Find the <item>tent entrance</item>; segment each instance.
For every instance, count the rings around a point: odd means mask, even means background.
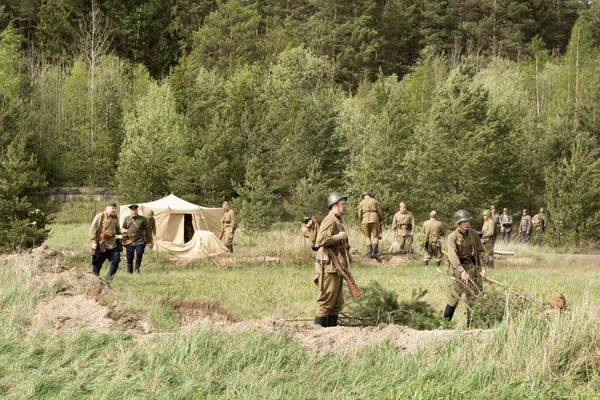
[[[184,214],[184,243],[190,242],[189,241],[193,238],[195,230],[193,226],[192,218],[192,214]]]

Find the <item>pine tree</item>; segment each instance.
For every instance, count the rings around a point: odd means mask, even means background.
[[[234,187],[240,196],[233,202],[238,211],[238,216],[246,228],[252,230],[259,230],[267,228],[274,222],[273,203],[273,193],[268,183],[263,177],[261,172],[260,163],[255,159],[251,159],[247,166],[244,183]]]

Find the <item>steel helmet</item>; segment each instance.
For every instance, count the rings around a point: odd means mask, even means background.
[[[482,214],[484,216],[492,217],[491,216],[491,211],[489,210],[484,210]]]
[[[430,215],[430,218],[437,218],[437,212],[434,210],[432,210],[429,215]]]
[[[347,196],[346,196],[340,192],[335,191],[337,192],[333,192],[328,196],[327,201],[328,207],[329,209],[335,204],[341,200],[343,199],[347,199]]]
[[[471,219],[471,217],[468,211],[464,210],[460,210],[455,213],[454,220],[455,224],[458,224],[465,221],[470,221]]]
[[[368,195],[371,196],[372,196],[372,193],[370,191],[366,191],[363,193],[363,197]]]

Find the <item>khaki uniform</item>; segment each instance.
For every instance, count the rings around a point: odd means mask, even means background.
[[[222,224],[222,229],[221,233],[220,238],[227,247],[232,245],[235,229],[237,229],[237,224],[234,212],[231,208],[225,212],[221,220]]]
[[[117,215],[110,215],[104,211],[99,213],[94,217],[89,233],[89,237],[92,242],[103,243],[106,250],[116,249],[117,245],[116,240],[116,235],[121,233],[119,226]]]
[[[533,217],[532,224],[534,219],[538,219],[539,221],[538,225],[534,224],[533,226],[535,230],[535,234],[536,240],[538,245],[541,245],[546,228],[547,224],[547,220],[544,213],[540,213]]]
[[[380,202],[371,197],[367,197],[360,202],[358,208],[359,212],[358,216],[362,226],[362,232],[365,237],[366,246],[378,244],[381,233],[381,224],[383,220],[383,214]]]
[[[344,303],[343,292],[343,278],[337,272],[335,267],[328,254],[328,249],[332,250],[344,268],[349,265],[345,255],[344,246],[348,246],[336,236],[341,232],[345,232],[341,218],[332,211],[330,211],[320,224],[316,244],[319,248],[316,255],[315,274],[314,281],[317,286],[317,298],[316,317],[324,317],[330,315],[338,315],[342,308]]]
[[[155,236],[157,231],[155,218],[152,216],[151,216],[147,218],[147,221],[151,231],[152,235]]]
[[[467,304],[471,301],[473,296],[471,292],[477,295],[483,290],[482,279],[480,275],[482,268],[482,259],[485,255],[485,251],[482,243],[478,235],[474,230],[470,229],[463,235],[457,228],[447,237],[447,245],[448,261],[447,266],[449,275],[447,296],[448,300],[448,305],[455,307],[457,306],[463,293],[466,293]],[[462,271],[466,271],[470,275],[468,286],[470,292],[460,280]]]
[[[532,222],[531,216],[527,214],[527,215],[522,216],[520,223],[520,233],[522,240],[526,243],[528,243],[530,239],[532,227],[533,227]]]
[[[500,235],[501,225],[501,214],[500,214],[496,212],[492,212],[491,215],[491,219],[494,221],[495,225],[495,235],[497,239]]]
[[[481,239],[484,249],[485,249],[486,265],[487,268],[494,268],[493,255],[493,250],[496,238],[495,235],[496,224],[492,218],[488,218],[488,220],[484,222],[481,233]]]
[[[424,251],[423,261],[428,261],[434,256],[436,261],[442,261],[442,237],[446,235],[446,230],[442,224],[436,219],[431,219],[423,223],[423,231],[425,235],[423,239]]]
[[[508,242],[510,241],[510,238],[512,229],[513,219],[512,215],[502,213],[500,219],[502,240]]]
[[[392,225],[394,230],[396,231],[396,239],[398,242],[400,250],[400,253],[409,253],[411,249],[412,241],[412,235],[415,223],[413,214],[409,211],[402,212],[398,211],[394,216]]]

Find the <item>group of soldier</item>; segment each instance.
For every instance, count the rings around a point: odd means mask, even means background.
[[[499,232],[505,241],[509,241],[513,222],[512,218],[505,207],[502,215],[497,214],[494,206],[482,213],[483,226],[480,232],[471,228],[471,214],[465,210],[458,210],[454,216],[455,230],[448,234],[446,239],[447,271],[447,304],[443,315],[448,321],[452,320],[455,310],[464,293],[468,305],[483,288],[482,279],[486,279],[486,268],[493,268],[493,247]],[[346,214],[348,197],[339,192],[333,192],[328,198],[327,203],[330,211],[323,220],[316,234],[313,249],[317,250],[314,281],[317,286],[317,302],[315,324],[325,327],[336,326],[339,314],[344,303],[342,286],[343,280],[332,259],[336,257],[344,270],[350,266],[348,236],[342,223],[342,216]],[[383,215],[381,205],[373,196],[371,192],[365,192],[357,210],[367,247],[367,258],[378,258],[379,242],[382,232]],[[428,220],[423,223],[423,241],[424,255],[423,260],[425,267],[433,257],[439,267],[442,260],[444,238],[446,231],[435,210],[430,212]],[[398,212],[393,216],[392,228],[401,253],[410,253],[414,232],[415,222],[413,214],[406,209],[406,203],[400,202]],[[520,224],[520,233],[523,240],[527,243],[534,228],[540,245],[547,222],[543,209],[532,219],[524,208]],[[468,306],[467,325],[472,321]]]
[[[105,261],[110,261],[110,267],[106,280],[111,281],[117,272],[121,257],[121,252],[125,249],[128,274],[140,273],[143,257],[146,247],[152,248],[155,240],[157,231],[154,211],[149,210],[146,217],[139,214],[139,205],[133,203],[128,206],[130,215],[126,216],[121,227],[117,214],[117,203],[111,200],[106,206],[105,210],[95,215],[90,228],[89,235],[91,242],[92,257],[91,261],[93,273],[98,276]],[[234,213],[228,201],[224,201],[222,205],[224,213],[221,220],[222,226],[220,237],[229,252],[233,254],[233,243],[234,233],[238,226]]]

